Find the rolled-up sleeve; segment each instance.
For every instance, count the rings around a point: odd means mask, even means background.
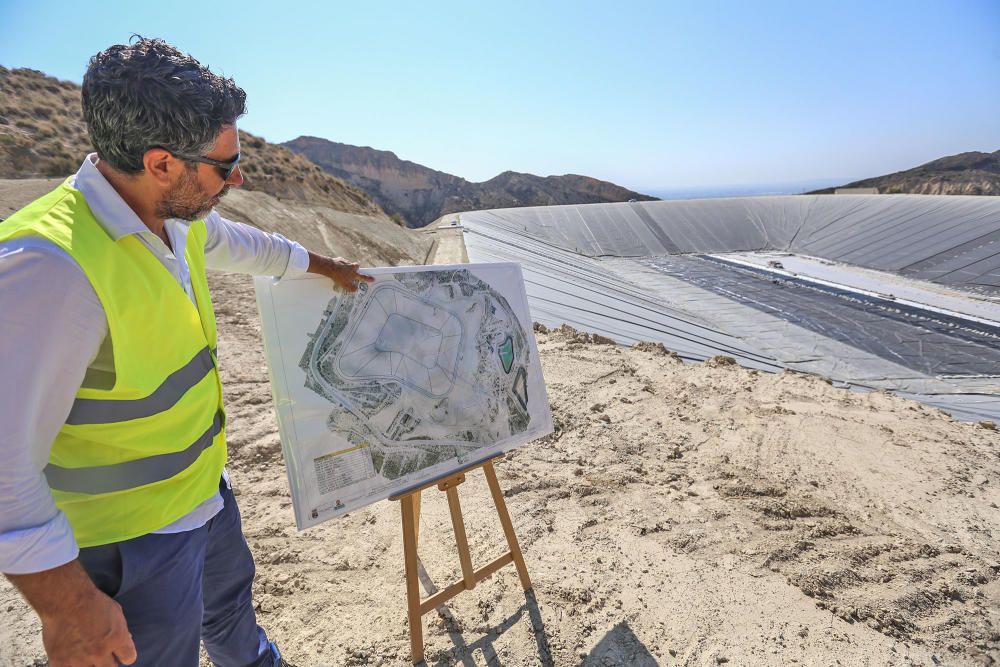
[[[246,224],[227,220],[214,211],[205,218],[207,234],[205,250],[206,266],[214,270],[234,272],[265,276],[273,276],[279,279],[293,278],[305,274],[309,263],[308,253],[303,246],[276,233],[265,232]]]
[[[71,258],[54,246],[36,238],[0,243],[0,397],[0,462],[0,571],[9,574],[25,574],[47,570],[75,559],[79,551],[66,515],[57,509],[43,472],[54,440],[67,417],[87,369],[96,356],[108,329],[103,308],[87,278]]]

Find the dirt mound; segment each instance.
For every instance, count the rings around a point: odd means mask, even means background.
[[[550,332],[553,337],[558,340],[562,340],[568,343],[578,345],[617,345],[613,339],[595,333],[583,332],[578,331],[568,324],[564,324],[554,329]]]
[[[632,349],[637,351],[650,353],[656,356],[665,356],[680,362],[680,357],[676,352],[668,350],[661,342],[639,341],[632,345]]]

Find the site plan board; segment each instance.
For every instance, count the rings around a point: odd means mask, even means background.
[[[552,432],[552,423],[519,264],[513,263],[365,269],[376,280],[351,295],[335,291],[330,280],[313,276],[277,282],[270,278],[257,278],[255,285],[281,439],[298,528],[305,528],[444,476]]]

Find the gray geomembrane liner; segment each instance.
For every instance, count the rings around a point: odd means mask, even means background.
[[[820,374],[848,387],[888,390],[945,409],[960,419],[1000,419],[1000,197],[905,195],[790,196],[536,207],[460,213],[470,261],[520,261],[534,319],[552,327],[564,323],[629,344],[641,340],[658,341],[690,361],[721,354],[734,357],[741,365],[772,371],[788,368]]]

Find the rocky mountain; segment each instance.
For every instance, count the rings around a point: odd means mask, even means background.
[[[509,171],[479,184],[399,158],[392,152],[334,142],[320,138],[303,136],[282,145],[296,152],[302,154],[331,174],[365,191],[391,215],[404,221],[409,227],[421,227],[448,213],[480,209],[565,204],[596,203],[656,199],[608,182],[578,175],[568,175],[543,177]]]
[[[878,188],[880,194],[943,194],[966,195],[1000,195],[1000,150],[991,153],[967,152],[941,158],[911,169],[887,175],[860,180],[840,187],[845,188]],[[807,194],[833,194],[835,187],[815,191]]]
[[[32,69],[10,69],[0,66],[0,179],[52,177],[66,176],[76,171],[85,154],[92,151],[82,117],[80,86],[68,81],[61,81]],[[384,211],[362,191],[328,174],[307,159],[281,146],[241,131],[242,169],[245,180],[243,189],[260,191],[281,199],[297,201],[362,215],[385,217]]]

